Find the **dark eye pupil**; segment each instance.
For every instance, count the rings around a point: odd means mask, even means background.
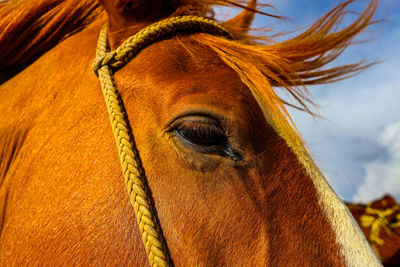
[[[221,146],[225,144],[226,142],[226,137],[222,134],[212,129],[203,129],[195,126],[192,126],[188,127],[184,127],[178,130],[178,133],[184,138],[188,141],[197,145],[202,146]]]

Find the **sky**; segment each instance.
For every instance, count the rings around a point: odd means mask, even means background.
[[[400,13],[400,0],[381,0],[375,18],[382,21],[370,27],[356,39],[363,44],[355,44],[347,49],[334,65],[357,62],[361,60],[368,62],[381,61],[355,77],[332,84],[308,87],[313,101],[320,106],[315,110],[322,118],[316,119],[305,113],[290,109],[291,115],[310,149],[312,156],[333,188],[343,200],[358,202],[368,202],[381,197],[387,193],[391,194],[400,202]],[[256,17],[253,27],[269,26],[273,28],[274,32],[283,31],[290,31],[309,25],[338,4],[340,0],[271,0],[266,2],[274,5],[275,10],[263,9],[267,12],[289,17],[289,19],[283,21],[261,16]],[[344,21],[344,25],[350,22],[365,8],[369,1],[365,0],[358,0],[346,9],[351,11]]]

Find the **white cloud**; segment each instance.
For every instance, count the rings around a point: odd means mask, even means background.
[[[394,158],[400,160],[400,121],[396,122],[398,123],[389,124],[391,125],[387,126],[381,137],[381,141],[387,148],[388,146],[388,151],[392,154]]]
[[[381,197],[385,193],[389,192],[395,196],[396,198],[400,200],[400,121],[387,125],[383,131],[378,141],[388,150],[389,158],[385,160],[377,160],[365,164],[366,176],[363,184],[358,189],[357,193],[354,198],[355,201],[369,201],[372,199]]]

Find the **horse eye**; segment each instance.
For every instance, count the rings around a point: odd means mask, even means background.
[[[229,142],[224,130],[219,122],[212,118],[204,116],[188,116],[179,119],[174,122],[170,128],[169,132],[174,132],[176,135],[186,147],[197,152],[205,154],[213,154],[228,157],[234,160],[243,160],[243,157],[233,149]]]
[[[202,124],[198,123],[194,123],[190,125],[182,125],[175,130],[181,137],[190,142],[196,145],[201,146],[223,146],[226,144],[227,140],[226,136],[222,133],[220,129],[213,125]]]

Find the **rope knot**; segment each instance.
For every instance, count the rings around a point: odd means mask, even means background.
[[[92,65],[92,69],[94,73],[95,73],[97,77],[98,75],[99,77],[98,72],[103,66],[109,66],[112,71],[113,69],[112,64],[116,61],[115,58],[115,51],[111,51],[113,52],[108,52],[103,55],[98,55],[94,60]]]

